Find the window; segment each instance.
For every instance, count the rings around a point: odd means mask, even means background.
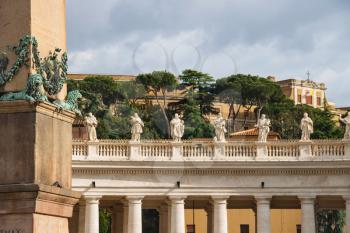
[[[240,227],[240,233],[249,233],[249,224],[241,224]]]
[[[296,226],[296,233],[301,233],[301,225],[299,224],[297,225]]]
[[[195,233],[195,225],[187,225],[187,233]]]
[[[313,104],[313,100],[311,99],[314,98],[310,95],[307,95],[306,98],[306,104],[312,105]]]
[[[298,95],[298,103],[302,103],[302,95]]]
[[[320,106],[321,106],[321,97],[317,97],[317,105]]]

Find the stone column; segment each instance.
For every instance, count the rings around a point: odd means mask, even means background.
[[[255,197],[257,206],[257,233],[269,233],[271,232],[270,221],[270,197]]]
[[[185,214],[184,203],[185,197],[183,196],[170,196],[169,198],[171,202],[171,233],[185,233]]]
[[[228,233],[228,224],[227,217],[228,219],[227,212],[227,201],[228,197],[226,196],[214,196],[212,197],[213,203],[213,210],[214,214],[213,225],[213,232],[216,233]]]
[[[142,233],[142,202],[143,196],[129,196],[127,197],[128,203],[128,233]]]
[[[99,196],[86,196],[85,198],[86,202],[85,209],[85,233],[99,233],[99,201],[101,197]]]
[[[208,206],[205,210],[207,214],[207,233],[213,233],[213,210],[212,206]]]
[[[168,233],[168,205],[166,204],[162,204],[159,209],[159,229],[160,233]]]
[[[315,225],[315,207],[314,209],[315,202],[314,204],[315,197],[311,196],[307,196],[303,197],[299,197],[301,204],[302,217],[301,226],[301,232],[304,233],[314,233],[316,232]]]
[[[345,199],[346,209],[346,232],[350,232],[350,196],[345,196],[344,199]]]
[[[85,233],[85,201],[83,200],[82,199],[79,203],[79,220],[78,233]]]

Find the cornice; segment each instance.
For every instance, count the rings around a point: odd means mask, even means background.
[[[70,123],[74,123],[73,122],[75,118],[75,113],[66,110],[58,111],[56,106],[50,103],[43,103],[33,104],[27,101],[20,100],[18,101],[1,101],[0,104],[0,114],[22,113],[39,113],[48,116],[56,118]]]
[[[151,168],[120,168],[116,169],[112,168],[73,168],[73,176],[92,175],[160,175],[200,175],[232,176],[248,176],[271,175],[282,175],[286,176],[301,175],[305,176],[322,175],[350,175],[350,168],[240,168],[242,169],[234,168],[230,169],[226,168],[225,169],[215,168],[200,169],[196,168],[191,169],[185,168]]]

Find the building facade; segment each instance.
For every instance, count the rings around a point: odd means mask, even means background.
[[[169,141],[143,141],[136,143],[125,141],[107,141],[94,142],[73,141],[73,189],[82,192],[83,196],[70,223],[72,233],[97,233],[99,228],[99,208],[106,208],[112,215],[112,233],[142,233],[142,209],[153,209],[159,213],[159,233],[188,233],[192,232],[203,233],[283,233],[316,233],[316,212],[322,209],[344,209],[348,213],[346,219],[348,233],[350,224],[350,144],[346,141],[337,140],[305,142],[293,141],[280,141],[264,143],[248,142],[238,142],[216,143],[209,141],[187,141],[176,143]]]
[[[277,83],[281,88],[284,94],[292,100],[293,100],[295,104],[306,104],[311,106],[315,108],[324,108],[326,103],[326,95],[325,93],[327,88],[324,83],[319,83],[309,80],[286,79],[287,80],[277,81]]]

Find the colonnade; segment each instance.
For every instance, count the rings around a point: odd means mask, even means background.
[[[124,198],[123,204],[115,207],[112,220],[112,233],[142,233],[142,206],[143,196],[128,196]],[[169,196],[166,203],[160,205],[159,212],[160,224],[159,222],[160,233],[185,233],[185,204],[186,196]],[[206,209],[208,218],[208,233],[228,233],[228,219],[227,202],[230,196],[211,196],[210,206]],[[103,197],[99,196],[85,196],[79,207],[79,233],[99,233],[99,200]],[[316,196],[297,196],[300,201],[301,213],[301,225],[302,233],[315,233],[315,204]],[[256,217],[257,233],[271,233],[270,218],[270,213],[271,197],[267,196],[255,196],[256,206]],[[344,196],[346,211],[346,218],[347,232],[350,232],[350,196]]]

